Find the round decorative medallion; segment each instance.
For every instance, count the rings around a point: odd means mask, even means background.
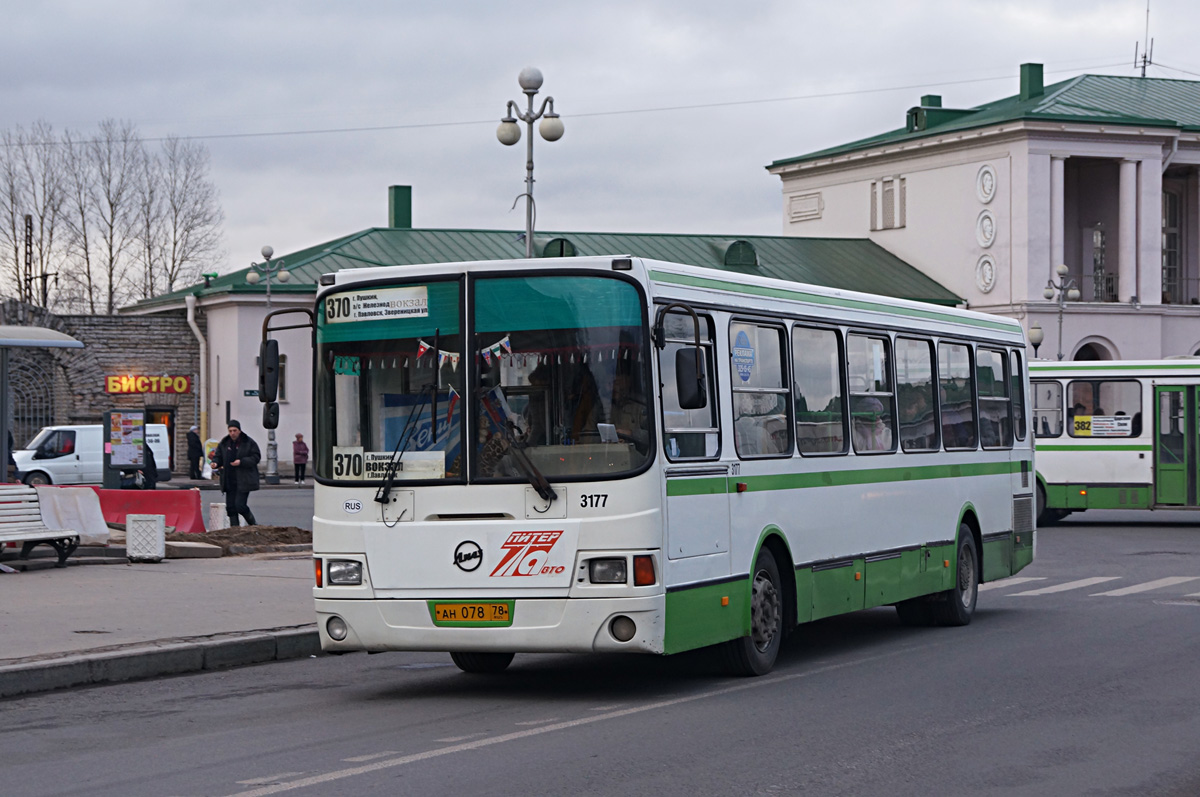
[[[996,235],[996,225],[993,213],[989,210],[985,209],[978,215],[976,226],[976,235],[979,246],[986,249],[990,247],[994,243]]]
[[[976,181],[976,190],[979,201],[985,204],[990,203],[995,196],[997,187],[997,181],[996,172],[993,166],[989,164],[985,164],[978,170]]]
[[[995,286],[996,278],[996,264],[994,258],[988,254],[984,254],[979,259],[976,266],[976,282],[978,289],[984,293],[990,293]]]

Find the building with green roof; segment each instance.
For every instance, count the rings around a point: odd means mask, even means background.
[[[806,237],[567,232],[537,232],[534,256],[545,259],[593,255],[630,255],[842,289],[873,293],[949,306],[961,305],[963,299],[867,237]],[[164,295],[143,300],[121,310],[124,315],[184,315],[204,323],[200,379],[201,424],[210,436],[219,437],[224,423],[234,417],[260,442],[266,439],[259,422],[256,354],[267,306],[267,283],[248,283],[249,267]],[[411,189],[402,185],[389,188],[389,226],[374,227],[271,259],[288,274],[287,282],[270,281],[270,309],[312,307],[321,275],[353,268],[526,258],[523,234],[515,231],[413,228]],[[291,448],[285,444],[296,431],[311,439],[311,338],[306,330],[286,330],[275,335],[281,344],[281,430],[280,462],[290,462]]]
[[[1041,64],[1023,64],[1017,94],[972,108],[944,107],[941,96],[927,95],[905,113],[902,128],[774,162],[766,168],[782,180],[784,234],[802,238],[867,237],[966,299],[970,308],[1013,316],[1045,330],[1042,355],[1087,358],[1152,358],[1200,351],[1200,81],[1087,75],[1044,86]],[[1044,296],[1049,281],[1080,291],[1078,301],[1063,301],[1061,342],[1058,336],[1059,288]],[[1060,281],[1055,269],[1065,264],[1067,275]]]

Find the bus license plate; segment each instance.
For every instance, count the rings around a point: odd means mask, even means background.
[[[440,626],[510,626],[512,622],[512,601],[494,602],[430,602],[431,612],[434,624]]]

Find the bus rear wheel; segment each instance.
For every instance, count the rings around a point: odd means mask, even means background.
[[[477,674],[493,674],[502,672],[507,668],[514,658],[514,653],[474,652],[452,652],[451,657],[456,666],[463,672]]]
[[[732,674],[746,676],[757,676],[766,674],[772,669],[777,658],[784,631],[784,594],[777,564],[771,551],[764,547],[759,552],[751,579],[751,624],[750,635],[724,643],[727,668]]]

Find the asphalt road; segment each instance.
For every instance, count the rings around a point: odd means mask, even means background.
[[[248,503],[260,525],[291,526],[312,530],[313,500],[314,495],[310,480],[307,487],[302,488],[285,481],[280,486],[261,489],[250,494]],[[200,494],[205,513],[210,502],[225,506],[225,495],[215,489],[203,489]]]
[[[812,623],[788,639],[774,674],[758,679],[727,679],[704,652],[664,659],[645,657],[522,656],[500,677],[459,674],[444,653],[327,657],[0,701],[0,748],[11,765],[2,781],[5,795],[422,794],[540,795],[589,794],[722,795],[726,794],[913,795],[1200,795],[1200,529],[1190,515],[1152,517],[1092,512],[1039,534],[1038,561],[1016,578],[984,590],[972,625],[958,629],[902,629],[888,608]]]

